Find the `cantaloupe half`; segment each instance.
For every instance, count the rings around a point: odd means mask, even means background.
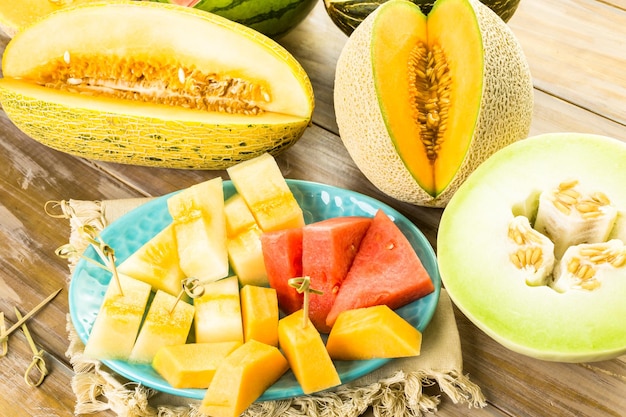
[[[366,18],[348,40],[338,60],[336,72],[334,102],[340,135],[354,162],[375,186],[391,197],[418,205],[443,207],[470,172],[497,149],[527,136],[530,126],[533,104],[533,92],[530,72],[523,52],[513,33],[497,15],[477,0],[438,0],[427,17],[416,4],[404,0],[391,0],[382,5]]]
[[[0,82],[0,102],[13,123],[31,137],[53,148],[87,158],[131,164],[193,169],[222,169],[265,152],[278,153],[296,142],[309,124],[314,105],[312,87],[305,71],[290,53],[274,41],[249,28],[212,14],[182,6],[149,2],[113,1],[63,8],[17,34],[7,46],[2,61],[3,78]]]

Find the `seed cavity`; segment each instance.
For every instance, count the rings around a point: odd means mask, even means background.
[[[446,129],[449,109],[452,79],[445,54],[442,48],[436,44],[429,48],[421,41],[412,50],[408,61],[409,85],[409,92],[414,111],[414,120],[419,126],[421,142],[423,143],[427,156],[432,164],[436,160],[443,141],[444,135]]]
[[[49,63],[33,72],[38,75],[32,78],[33,82],[51,88],[88,95],[109,97],[176,106],[205,111],[252,115],[263,113],[263,105],[271,101],[271,93],[266,86],[246,79],[174,64],[165,64],[147,59],[110,57],[102,56],[72,55],[66,50],[62,57]]]

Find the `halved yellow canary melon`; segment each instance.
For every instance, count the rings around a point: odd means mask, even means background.
[[[314,104],[312,87],[305,71],[289,52],[274,41],[249,28],[216,15],[186,7],[151,2],[111,1],[62,9],[21,31],[8,44],[2,60],[3,79],[0,79],[0,102],[13,123],[31,137],[53,148],[83,157],[114,162],[179,168],[222,169],[265,152],[278,153],[297,141],[309,124]]]

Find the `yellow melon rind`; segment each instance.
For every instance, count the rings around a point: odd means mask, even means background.
[[[7,45],[2,60],[3,77],[0,81],[0,101],[11,121],[26,134],[50,147],[73,155],[102,161],[172,168],[207,169],[223,169],[266,152],[276,155],[295,143],[309,125],[314,105],[313,90],[308,76],[297,60],[279,44],[254,30],[216,15],[191,8],[161,3],[129,1],[114,1],[93,3],[58,10],[20,31]],[[71,59],[93,51],[97,54],[141,60],[146,54],[176,68],[205,68],[216,73],[242,78],[266,87],[272,100],[264,104],[260,115],[236,115],[187,109],[182,107],[80,95],[38,86],[30,82],[40,67],[50,60]],[[105,28],[108,36],[101,36]]]

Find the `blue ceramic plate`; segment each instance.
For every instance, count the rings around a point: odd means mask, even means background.
[[[304,212],[307,223],[334,217],[353,215],[373,217],[377,210],[381,209],[392,218],[409,240],[433,280],[435,292],[397,310],[399,314],[421,331],[425,329],[433,315],[439,298],[441,283],[434,251],[425,236],[406,218],[392,208],[374,199],[355,192],[317,183],[295,180],[287,180],[289,186]],[[167,195],[148,202],[122,217],[102,231],[101,238],[115,250],[117,261],[121,262],[171,222],[166,203]],[[82,259],[77,265],[69,288],[69,305],[71,318],[81,340],[86,343],[112,274]],[[172,387],[148,365],[131,364],[123,361],[103,361],[103,363],[122,376],[151,388],[174,395],[198,399],[203,399],[206,389],[177,389]],[[387,363],[390,359],[378,359],[361,361],[335,361],[342,383],[347,383],[371,372]],[[285,375],[266,391],[259,400],[275,400],[303,395],[302,390],[292,372],[288,371]],[[224,181],[225,199],[234,194],[234,187],[230,181]],[[85,252],[86,257],[99,261],[94,249],[90,247]]]

